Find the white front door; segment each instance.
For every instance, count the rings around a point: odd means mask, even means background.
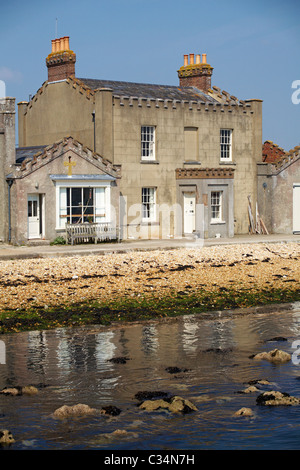
[[[298,184],[294,184],[293,189],[293,232],[300,232],[300,183]]]
[[[39,195],[28,195],[28,239],[40,238],[40,214]]]
[[[195,232],[195,192],[185,192],[184,194],[183,192],[184,202],[184,233],[193,233],[194,230]]]

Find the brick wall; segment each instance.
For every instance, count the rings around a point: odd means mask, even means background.
[[[195,76],[179,77],[180,86],[183,87],[195,87],[199,89],[205,93],[211,88],[211,75],[197,75]]]
[[[51,82],[65,79],[69,77],[75,77],[75,68],[76,56],[73,52],[69,51],[70,52],[65,52],[53,54],[49,55],[46,60],[46,64],[48,69],[48,81]]]

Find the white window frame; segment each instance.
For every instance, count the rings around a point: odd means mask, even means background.
[[[141,160],[144,161],[155,160],[156,156],[155,155],[155,135],[156,131],[155,126],[147,125],[143,126],[141,126]]]
[[[96,223],[105,222],[111,222],[111,208],[110,204],[111,198],[111,186],[107,182],[85,181],[74,181],[63,180],[59,181],[56,181],[56,230],[64,230],[66,222],[67,209],[66,200],[66,194],[64,195],[66,188],[92,188],[94,191],[95,221]],[[104,194],[105,212],[102,217],[97,217],[97,202],[96,189],[104,187]],[[63,200],[65,197],[65,206]],[[102,210],[103,208],[98,207]]]
[[[221,130],[220,128],[220,161],[225,162],[232,161],[232,129],[226,129],[222,128]]]
[[[154,187],[143,187],[142,190],[142,221],[145,222],[155,222],[156,220],[156,188]]]
[[[211,191],[210,196],[210,201],[211,219],[211,223],[219,223],[223,222],[223,191],[219,191],[218,190],[214,191]]]

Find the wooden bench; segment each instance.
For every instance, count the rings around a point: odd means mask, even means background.
[[[96,243],[98,242],[96,241],[117,240],[117,228],[113,224],[106,222],[108,223],[90,223],[66,224],[66,233],[67,243],[71,243],[73,245],[76,241],[80,243],[95,241],[93,242]]]

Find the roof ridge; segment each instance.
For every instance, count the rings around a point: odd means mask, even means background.
[[[115,165],[98,153],[96,153],[71,136],[66,136],[50,145],[46,145],[44,149],[37,152],[33,155],[23,160],[20,167],[14,173],[14,177],[18,178],[22,178],[53,160],[61,156],[65,153],[64,148],[68,146],[68,150],[72,150],[77,151],[83,157],[103,171],[116,177],[120,177],[118,165]]]
[[[140,97],[154,99],[165,99],[189,101],[193,100],[198,101],[211,102],[215,103],[217,100],[211,95],[207,94],[195,87],[181,87],[178,85],[169,85],[145,83],[104,79],[78,78],[77,80],[81,82],[93,92],[99,88],[106,87],[111,88],[115,96],[121,96]]]
[[[84,81],[84,80],[89,81],[99,81],[103,82],[122,83],[126,83],[136,85],[153,86],[158,87],[177,88],[181,89],[184,88],[177,85],[171,85],[155,83],[143,82],[138,82],[122,80],[107,79],[103,79],[83,78],[77,78],[77,80]],[[186,88],[195,88],[193,87],[183,87]]]

